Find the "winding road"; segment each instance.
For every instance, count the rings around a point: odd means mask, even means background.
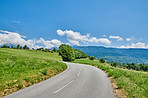
[[[68,66],[68,68],[63,72],[45,81],[29,87],[18,91],[4,97],[5,98],[114,98],[114,93],[113,95],[111,84],[106,74],[101,70],[95,67],[88,65],[72,63],[66,63]]]

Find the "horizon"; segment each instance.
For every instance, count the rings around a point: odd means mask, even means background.
[[[148,34],[147,35],[148,29],[148,7],[147,5],[148,1],[144,0],[143,1],[135,0],[128,1],[128,0],[121,1],[115,0],[111,1],[107,0],[105,1],[101,0],[85,1],[70,1],[66,0],[62,1],[50,1],[46,0],[44,1],[36,0],[36,3],[32,0],[27,0],[23,1],[15,0],[11,1],[7,0],[1,0],[0,3],[1,8],[0,11],[0,46],[5,45],[3,44],[10,45],[16,45],[20,44],[22,46],[26,45],[30,47],[36,49],[41,47],[46,48],[58,47],[62,44],[68,44],[72,46],[74,45],[83,46],[100,46],[107,47],[128,49],[133,48],[137,48],[148,49],[148,42],[147,38]]]

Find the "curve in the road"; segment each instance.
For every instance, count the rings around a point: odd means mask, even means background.
[[[68,67],[65,71],[60,74],[45,81],[35,85],[29,87],[19,91],[13,93],[4,97],[5,98],[114,98],[114,93],[113,95],[111,84],[106,74],[101,70],[95,67],[88,65],[72,63],[65,63],[69,66]]]

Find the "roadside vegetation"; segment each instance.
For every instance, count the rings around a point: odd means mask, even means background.
[[[144,64],[139,64],[139,65],[132,62],[132,63],[127,64],[123,64],[121,65],[116,62],[114,62],[110,65],[116,67],[125,68],[131,70],[129,69],[140,71],[147,71],[148,73],[148,65],[143,63]]]
[[[20,46],[17,47],[12,49],[8,49],[11,47],[4,48],[6,47],[0,48],[0,97],[9,94],[18,90],[40,82],[54,76],[59,73],[63,71],[67,68],[66,64],[57,61],[62,59],[57,52],[54,51],[50,52],[43,50],[28,50],[28,47],[26,46],[19,48]]]
[[[63,44],[61,45],[60,46],[58,51],[60,56],[61,54],[63,61],[70,61],[70,62],[75,60],[76,59],[86,58],[89,56],[87,55],[83,52],[77,49],[72,48],[70,45]]]
[[[87,59],[79,59],[74,61],[75,63],[79,63],[91,65],[99,68],[103,70],[107,73],[109,77],[112,77],[112,82],[116,83],[117,86],[119,86],[115,89],[120,90],[121,90],[124,95],[131,98],[135,97],[138,98],[147,98],[148,96],[148,72],[140,71],[130,70],[122,68],[116,67],[111,66],[111,64],[105,63],[101,63],[100,61],[96,60],[95,61]],[[116,95],[118,96],[116,97],[124,97],[122,96]],[[115,63],[114,63],[115,65],[117,64]]]

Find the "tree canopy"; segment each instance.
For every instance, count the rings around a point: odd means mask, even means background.
[[[60,44],[59,51],[59,55],[61,55],[64,62],[65,61],[74,61],[75,59],[74,49],[70,46],[68,45],[62,44],[61,46]]]

